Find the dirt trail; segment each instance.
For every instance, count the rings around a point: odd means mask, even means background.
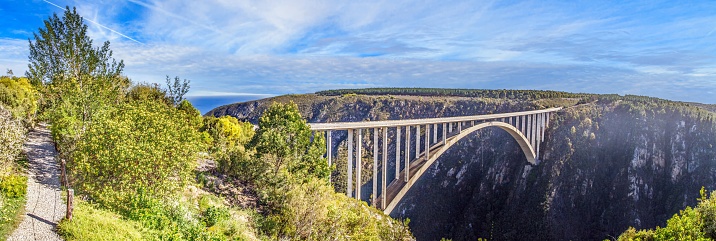
[[[56,161],[57,152],[51,140],[50,132],[45,124],[40,124],[33,130],[29,134],[28,138],[23,147],[29,158],[28,179],[27,200],[25,214],[22,222],[9,238],[8,240],[62,240],[55,231],[57,224],[65,215],[65,211],[66,207],[61,197],[59,164]]]

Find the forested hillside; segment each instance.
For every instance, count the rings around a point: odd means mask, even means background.
[[[416,91],[395,89],[381,90],[369,89],[320,92],[314,95],[291,95],[219,107],[206,115],[219,116],[228,115],[254,123],[269,103],[294,101],[309,122],[324,122],[405,119],[482,114],[529,110],[555,106],[567,107],[554,116],[541,152],[540,165],[529,165],[515,141],[506,133],[497,129],[484,129],[465,139],[444,154],[413,188],[391,215],[395,217],[409,217],[411,229],[418,239],[431,240],[446,237],[455,240],[472,240],[479,238],[498,240],[599,240],[617,237],[631,226],[640,229],[665,225],[667,219],[687,206],[696,204],[702,186],[709,190],[716,190],[716,117],[707,105],[677,102],[641,96],[558,94],[553,98],[543,98],[539,91],[466,91],[480,95],[455,94],[439,95],[455,91],[418,90],[424,92],[418,96],[396,95]],[[341,165],[341,153],[346,135],[339,132],[333,135],[339,158],[336,165]],[[333,174],[338,191],[342,188],[339,179],[344,178],[339,167]],[[372,148],[371,138],[366,136],[364,145],[368,153]],[[364,170],[372,170],[371,163],[364,163]],[[365,187],[372,185],[365,180]]]

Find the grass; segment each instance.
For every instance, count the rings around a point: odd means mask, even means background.
[[[141,225],[136,222],[124,219],[119,215],[109,211],[98,208],[86,202],[79,199],[75,199],[75,203],[73,217],[72,221],[63,219],[58,226],[58,232],[64,239],[69,241],[74,240],[143,240],[143,234]]]
[[[21,222],[25,210],[24,208],[26,201],[26,196],[15,198],[6,198],[0,195],[0,240],[4,240],[8,238]]]
[[[168,218],[161,225],[152,227],[150,222],[146,222],[146,218],[151,218],[156,216],[139,217],[137,221],[125,217],[109,210],[76,198],[72,221],[62,220],[58,226],[58,233],[66,240],[159,240],[174,239],[179,240],[188,239],[211,240],[258,240],[252,221],[252,215],[250,211],[234,209],[224,206],[221,198],[190,187],[180,197],[162,206],[157,206],[150,212],[154,215]],[[220,208],[228,211],[228,217],[219,219],[214,224],[208,227],[201,221],[209,207]]]

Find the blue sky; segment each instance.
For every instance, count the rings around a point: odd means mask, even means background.
[[[675,100],[716,104],[716,1],[431,1],[309,1],[173,0],[169,1],[125,0],[70,1],[64,0],[0,0],[0,69],[12,69],[17,76],[27,69],[27,40],[53,12],[62,13],[58,6],[75,6],[88,22],[90,34],[97,44],[109,39],[116,58],[125,60],[125,74],[136,82],[163,82],[166,75],[191,79],[191,96],[265,96],[340,88],[396,87],[480,88],[499,89],[543,89],[578,92],[646,95]]]

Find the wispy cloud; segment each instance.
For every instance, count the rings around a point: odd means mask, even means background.
[[[106,27],[90,27],[94,39],[111,40],[115,56],[125,60],[127,75],[136,81],[163,82],[165,75],[192,79],[192,95],[243,94],[249,93],[274,94],[313,92],[321,89],[389,86],[410,87],[553,89],[567,91],[650,95],[670,99],[716,103],[709,93],[716,92],[716,62],[715,5],[707,1],[685,2],[666,1],[630,2],[584,1],[580,2],[548,1],[393,1],[377,0],[355,1],[287,0],[211,0],[201,1],[179,0],[139,0],[91,2],[77,0],[67,5],[76,5],[86,19],[101,23]]]
[[[101,28],[123,37],[136,43],[142,44],[142,43],[133,38],[119,32],[102,24],[85,16],[83,16],[83,19]],[[46,0],[42,0],[45,2],[51,5],[56,7],[61,10],[65,10],[66,9],[52,2]]]

